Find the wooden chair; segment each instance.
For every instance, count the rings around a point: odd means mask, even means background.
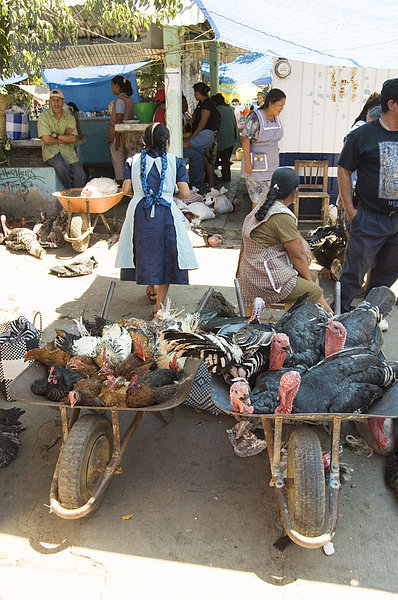
[[[327,191],[328,185],[328,161],[295,160],[295,170],[302,180],[299,185],[299,190],[297,199],[294,205],[293,212],[299,221],[299,215],[300,200],[308,198],[321,199],[321,210],[320,219],[324,227],[327,221],[328,215],[330,197]],[[313,214],[308,214],[300,221],[311,222],[319,219],[318,215]]]

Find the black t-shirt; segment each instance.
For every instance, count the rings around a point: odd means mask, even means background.
[[[204,129],[208,129],[215,130],[218,118],[216,113],[217,111],[216,106],[210,98],[206,98],[204,101],[200,101],[197,106],[193,114],[192,131],[195,131],[200,121],[201,117],[201,111],[204,109],[210,111],[209,118],[206,125],[205,125]]]
[[[384,212],[398,211],[398,131],[387,131],[377,120],[362,126],[351,132],[348,136],[339,160],[338,165],[350,171],[358,170],[358,177],[355,194],[359,203],[372,210]]]

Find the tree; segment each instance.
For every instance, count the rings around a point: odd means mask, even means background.
[[[0,0],[0,76],[7,77],[17,74],[34,72],[45,66],[45,59],[52,49],[68,44],[77,44],[79,32],[88,31],[95,35],[99,30],[106,31],[108,36],[125,37],[136,39],[140,28],[148,28],[151,23],[160,24],[175,16],[182,7],[180,0],[86,0],[82,6],[69,7],[70,0]]]

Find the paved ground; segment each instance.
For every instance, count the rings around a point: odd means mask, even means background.
[[[122,474],[114,476],[101,507],[87,519],[65,522],[48,511],[49,488],[60,444],[59,409],[24,405],[26,431],[21,434],[22,445],[18,459],[0,471],[0,600],[94,599],[135,598],[142,600],[162,598],[205,600],[236,598],[301,598],[305,597],[392,598],[398,590],[396,552],[398,503],[397,498],[383,481],[384,457],[357,455],[346,447],[341,460],[352,467],[351,480],[341,487],[338,531],[334,539],[335,555],[328,557],[320,550],[306,550],[292,544],[282,553],[271,544],[283,534],[273,491],[269,486],[270,472],[266,453],[245,459],[235,456],[224,432],[233,422],[231,418],[198,412],[184,405],[177,408],[174,420],[168,426],[147,414],[124,455]],[[89,252],[99,259],[98,271],[91,276],[61,280],[47,274],[49,266],[73,256],[69,248],[48,253],[43,262],[22,253],[10,253],[0,245],[2,276],[0,318],[32,316],[35,310],[42,311],[45,342],[54,337],[54,328],[67,324],[61,317],[79,315],[86,304],[89,317],[101,311],[109,283],[117,274],[113,269],[115,249],[110,250],[98,234]],[[216,249],[201,247],[196,249],[200,270],[192,274],[190,288],[174,287],[171,291],[172,303],[193,310],[210,284],[232,301],[235,297],[232,285],[238,252],[231,233],[231,243]],[[132,284],[118,283],[109,310],[109,319],[132,314],[148,318],[151,310],[142,289]],[[384,348],[389,358],[397,358],[398,310],[396,306],[389,320],[390,325]],[[246,207],[241,212],[206,223],[206,228],[228,228],[238,233]],[[324,449],[328,449],[328,438],[322,428],[318,428]],[[352,425],[344,426],[342,443],[347,432],[355,433]],[[331,300],[331,286],[324,282],[326,297]],[[124,428],[130,423],[127,414],[120,419]],[[11,406],[1,399],[1,407]]]

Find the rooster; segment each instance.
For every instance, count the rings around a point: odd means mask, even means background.
[[[56,364],[61,366],[66,367],[71,358],[71,354],[60,349],[61,348],[54,347],[54,343],[50,342],[41,348],[34,348],[27,351],[24,356],[24,361],[36,360],[47,366],[51,366]]]

